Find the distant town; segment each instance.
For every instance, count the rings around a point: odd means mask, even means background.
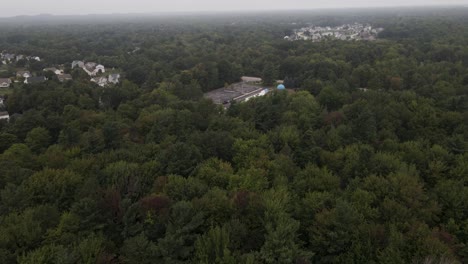
[[[284,39],[293,41],[300,40],[305,40],[309,41],[318,42],[325,40],[333,39],[346,40],[364,40],[371,41],[377,39],[378,34],[384,30],[383,28],[374,28],[370,25],[366,24],[355,23],[353,24],[347,24],[336,27],[329,27],[313,26],[305,27],[298,29],[294,30],[294,33],[290,36],[285,36]]]

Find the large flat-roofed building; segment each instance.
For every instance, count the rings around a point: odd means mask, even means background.
[[[243,83],[237,83],[232,85],[228,87],[217,89],[204,94],[204,97],[212,100],[216,104],[221,104],[229,106],[231,102],[240,102],[249,100],[250,98],[265,95],[269,90],[258,86],[251,85],[241,82]]]

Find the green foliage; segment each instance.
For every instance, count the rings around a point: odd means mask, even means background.
[[[32,129],[26,136],[25,142],[32,151],[37,152],[41,152],[45,150],[49,145],[51,141],[51,139],[48,130],[44,128],[40,127]]]
[[[264,69],[262,73],[263,84],[267,86],[270,86],[274,84],[278,75],[276,66],[273,63],[269,62],[264,66]]]
[[[261,259],[266,263],[294,263],[297,261],[310,258],[310,253],[302,251],[297,232],[300,225],[299,221],[292,219],[287,211],[289,200],[289,195],[286,190],[281,189],[279,190],[271,190],[266,194],[265,201],[265,213],[264,220],[266,232],[265,238],[265,242],[259,253]]]
[[[202,263],[207,264],[211,263],[220,264],[232,264],[236,263],[229,248],[230,243],[229,238],[230,234],[226,228],[214,227],[208,231],[205,235],[201,236],[195,243],[195,259],[197,263]]]
[[[188,202],[179,202],[172,207],[169,218],[164,238],[158,239],[158,245],[161,257],[168,263],[172,263],[182,261],[186,261],[193,257],[194,249],[194,244],[201,230],[201,228],[204,222],[203,214],[199,212]]]
[[[46,203],[50,203],[55,204],[62,209],[69,208],[75,199],[74,195],[78,187],[82,180],[81,176],[73,172],[66,170],[60,170],[46,169],[36,173],[22,183],[25,189],[25,190],[31,198],[30,199],[31,204],[34,205]]]
[[[229,15],[200,17],[148,17],[143,19],[119,18],[104,24],[105,18],[77,23],[52,22],[31,26],[6,19],[0,23],[0,46],[9,53],[41,55],[42,62],[23,60],[0,67],[0,75],[9,78],[22,66],[36,75],[43,74],[43,68],[65,64],[65,72],[73,74],[73,81],[63,83],[53,80],[31,85],[15,82],[4,98],[11,119],[0,122],[0,263],[468,263],[468,135],[467,130],[468,90],[468,16],[463,9],[433,9],[429,11],[412,9],[331,14],[296,12],[292,21],[290,14]],[[376,41],[284,41],[294,29],[311,24],[329,26],[355,22],[365,23],[385,29]],[[278,79],[284,79],[287,91],[271,90],[267,95],[223,106],[214,104],[202,94],[238,82],[243,75],[262,77],[265,86],[274,87]],[[111,72],[121,72],[121,83],[106,87],[91,84],[84,70],[70,68],[70,62],[77,59],[102,63]]]
[[[1,133],[0,136],[0,153],[3,153],[3,151],[7,150],[12,144],[17,143],[18,140],[16,136],[12,134],[6,133]]]
[[[122,256],[122,261],[125,263],[139,263],[146,264],[154,263],[154,261],[158,260],[158,251],[156,244],[148,240],[142,232],[141,234],[135,237],[127,239],[124,244],[121,250]]]

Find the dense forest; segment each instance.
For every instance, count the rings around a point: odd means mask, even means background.
[[[36,74],[49,66],[64,64],[74,80],[63,83],[53,79],[36,85],[15,83],[5,95],[5,108],[11,119],[0,121],[0,263],[312,263],[468,263],[468,13],[466,9],[382,10],[278,13],[174,16],[63,17],[13,18],[0,20],[0,49],[14,53],[40,56],[43,60],[33,62],[19,61],[2,67],[0,78],[14,77],[16,67],[26,67]],[[287,41],[282,38],[296,28],[309,24],[331,26],[354,22],[368,23],[385,29],[376,41]],[[266,80],[284,80],[288,91],[276,91],[243,103],[234,103],[227,109],[203,97],[203,93],[238,81],[241,75],[258,76]],[[71,62],[78,59],[98,62],[122,71],[123,81],[117,85],[103,88],[91,83],[80,69],[70,69]]]

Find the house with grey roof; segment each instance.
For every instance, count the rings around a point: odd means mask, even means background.
[[[69,74],[61,74],[57,75],[58,80],[61,82],[69,81],[73,79],[71,75]]]
[[[36,56],[28,56],[27,59],[30,60],[41,61],[40,57]]]
[[[6,88],[10,87],[11,83],[11,79],[7,78],[0,78],[0,88]]]
[[[26,84],[30,84],[41,83],[47,80],[46,79],[44,76],[38,76],[36,77],[30,77],[25,79],[24,83]]]
[[[88,62],[84,65],[83,70],[91,76],[95,76],[99,73],[105,73],[105,68],[103,65],[95,63],[96,62]]]
[[[24,71],[24,70],[22,71],[17,71],[16,76],[19,77],[27,78],[32,77],[32,74],[28,71]]]
[[[105,68],[103,65],[93,62],[88,62],[84,63],[83,61],[73,61],[72,64],[72,69],[74,69],[76,67],[82,68],[89,76],[95,76],[100,73],[105,73]]]
[[[91,79],[91,82],[93,82],[97,84],[102,87],[106,86],[108,83],[108,79],[105,77],[95,77]]]
[[[51,71],[55,73],[57,75],[62,74],[63,72],[63,70],[58,69],[54,67],[50,67],[48,68],[44,68],[43,70],[44,72]]]
[[[110,74],[108,78],[109,83],[111,83],[115,84],[119,83],[120,79],[120,74]]]
[[[15,60],[16,56],[17,55],[13,54],[5,53],[6,54],[2,54],[2,57],[4,60],[9,62]]]
[[[84,62],[82,61],[76,60],[72,62],[72,69],[76,68],[74,67],[83,68],[84,66]]]

